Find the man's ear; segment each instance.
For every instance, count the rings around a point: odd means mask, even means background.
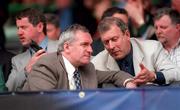
[[[63,46],[64,50],[64,52],[69,52],[69,43],[65,42]]]
[[[36,27],[37,27],[38,32],[43,32],[43,23],[41,22],[39,23],[38,23]]]
[[[127,29],[125,32],[125,36],[129,39],[130,39],[130,33]]]
[[[176,24],[177,31],[178,29],[180,33],[180,23]]]

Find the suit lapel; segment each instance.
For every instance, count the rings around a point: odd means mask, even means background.
[[[107,59],[106,65],[105,63],[107,69],[109,70],[113,70],[117,71],[120,70],[118,65],[114,59],[109,53]],[[107,50],[106,49],[106,51],[107,51]]]
[[[63,87],[64,85],[66,89],[69,89],[69,85],[68,74],[65,67],[64,61],[61,54],[56,56],[58,57],[61,67],[63,68],[61,68],[63,72],[59,74],[63,77],[59,77],[62,78],[61,80],[62,84]],[[60,54],[58,52],[55,53]]]
[[[144,56],[141,50],[140,51],[141,47],[140,49],[139,45],[136,45],[139,43],[135,42],[133,41],[135,40],[131,40],[131,42],[133,49],[133,62],[135,74],[139,73],[141,69],[140,68],[139,64],[142,63],[143,63],[144,57]]]
[[[24,68],[28,63],[31,58],[31,54],[29,49],[26,50],[22,55],[22,56],[19,57],[19,60],[20,60],[20,65],[19,65],[21,68]],[[22,65],[24,65],[22,66]],[[23,66],[24,66],[24,67]]]

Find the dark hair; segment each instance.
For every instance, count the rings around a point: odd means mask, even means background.
[[[112,7],[110,8],[109,8],[105,11],[104,12],[101,18],[102,19],[104,19],[106,17],[110,17],[114,15],[116,13],[123,14],[127,16],[128,16],[128,12],[123,8],[116,7]]]
[[[49,13],[47,13],[45,14],[46,22],[51,24],[55,26],[57,28],[61,27],[60,26],[60,20],[59,16],[58,16],[55,14]]]
[[[118,26],[120,30],[121,30],[124,34],[127,29],[128,31],[128,26],[120,19],[113,17],[106,17],[102,20],[101,20],[98,26],[98,32],[101,34],[107,31],[111,28],[112,25],[114,25]]]
[[[19,20],[23,18],[27,17],[30,23],[34,26],[37,26],[41,21],[43,24],[43,31],[45,35],[47,34],[46,27],[46,20],[44,14],[40,11],[36,9],[31,8],[27,8],[19,12],[16,16],[16,20]]]
[[[157,11],[154,17],[154,20],[158,20],[159,19],[165,15],[169,16],[172,22],[172,23],[176,24],[180,23],[180,16],[179,12],[173,9],[169,8],[162,8],[158,10]]]

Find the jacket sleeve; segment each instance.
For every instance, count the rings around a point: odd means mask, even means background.
[[[126,80],[131,78],[134,77],[129,74],[125,72],[121,71],[102,71],[96,70],[98,79],[98,84],[107,83],[112,83],[117,86],[119,87],[123,87],[125,85],[123,85]]]
[[[26,77],[24,69],[22,69],[18,68],[18,64],[16,63],[16,59],[14,58],[12,58],[12,69],[8,79],[6,83],[6,85],[8,89],[8,91],[14,91],[22,89],[23,86],[25,81]],[[20,66],[22,66],[21,64]]]
[[[23,91],[33,91],[46,90],[55,89],[57,85],[57,80],[54,74],[57,73],[55,66],[51,63],[49,63],[46,59],[40,58],[42,59],[39,59],[33,67],[31,71],[27,77],[26,81],[23,88]]]

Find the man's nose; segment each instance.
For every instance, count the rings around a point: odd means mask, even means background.
[[[87,50],[88,50],[88,52],[92,53],[93,51],[91,46],[89,46]]]
[[[114,48],[114,43],[111,41],[109,41],[109,48],[112,49]]]
[[[163,31],[161,29],[157,27],[156,29],[156,33],[159,34]]]
[[[20,29],[18,29],[17,32],[18,35],[20,35],[24,32]]]

